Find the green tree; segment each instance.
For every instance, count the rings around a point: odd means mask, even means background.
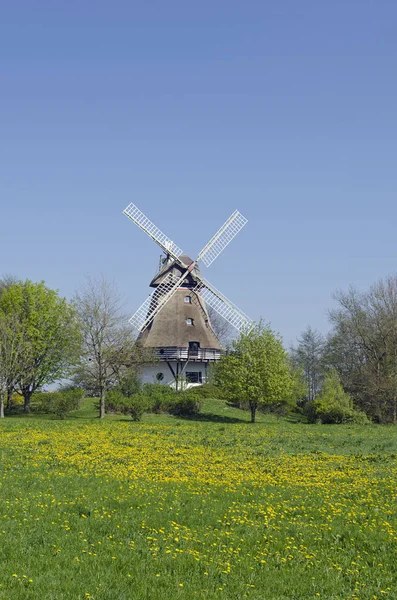
[[[327,361],[339,374],[344,389],[353,397],[355,405],[377,422],[397,424],[397,276],[391,276],[377,282],[366,292],[361,292],[352,287],[346,292],[340,291],[334,296],[339,305],[329,313],[333,328],[327,343]]]
[[[222,389],[228,399],[241,402],[249,407],[251,414],[251,422],[255,422],[256,412],[258,408],[290,398],[293,388],[293,380],[287,358],[287,354],[283,347],[281,338],[268,327],[259,322],[251,332],[241,334],[237,340],[233,341],[231,351],[221,358],[215,368],[214,376],[216,384]]]
[[[18,318],[14,315],[7,315],[0,309],[0,418],[4,418],[4,400],[6,395],[10,398],[19,376],[21,364],[23,363],[23,354],[27,351],[27,347],[24,333]]]
[[[4,274],[0,279],[0,298],[2,293],[12,285],[18,282],[18,278],[13,275],[9,274]],[[5,383],[6,387],[7,401],[7,408],[11,410],[12,401],[12,397],[14,390],[12,381],[8,382],[10,383]],[[3,337],[4,335],[4,329],[3,331]],[[4,337],[3,342],[4,344]],[[4,327],[4,322],[3,325]],[[4,406],[3,409],[4,411]]]
[[[71,366],[77,359],[80,347],[80,336],[78,323],[75,310],[64,298],[59,297],[57,292],[46,287],[44,283],[35,283],[28,281],[14,283],[4,290],[0,298],[0,309],[8,318],[13,319],[18,323],[24,338],[24,346],[19,358],[18,375],[15,387],[24,398],[24,412],[30,412],[30,402],[32,394],[44,385],[49,384],[68,375]]]
[[[1,297],[2,293],[12,285],[18,282],[18,278],[13,275],[9,274],[4,274],[0,279],[0,295]]]

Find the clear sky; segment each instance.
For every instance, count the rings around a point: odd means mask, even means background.
[[[131,313],[146,298],[159,256],[158,247],[121,214],[128,202],[134,202],[189,255],[193,256],[236,207],[249,219],[248,225],[204,275],[253,319],[263,318],[282,334],[288,346],[308,324],[326,333],[328,326],[326,312],[332,305],[332,292],[353,283],[363,290],[380,277],[396,272],[397,112],[397,3],[393,0],[309,0],[165,2],[4,0],[1,7],[0,46],[0,272],[43,281],[69,298],[88,275],[103,275],[117,284]]]

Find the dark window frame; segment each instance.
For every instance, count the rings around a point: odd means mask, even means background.
[[[189,383],[195,383],[202,384],[202,372],[200,371],[195,371],[191,372],[186,372],[186,381]]]
[[[190,355],[194,356],[196,355],[197,356],[200,350],[200,342],[196,341],[189,341],[189,347],[188,345],[189,353]]]

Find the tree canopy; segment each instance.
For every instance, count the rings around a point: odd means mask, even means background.
[[[9,397],[12,393],[18,381],[20,374],[22,365],[24,364],[24,355],[27,351],[26,341],[24,331],[18,318],[12,314],[8,315],[0,310],[0,418],[4,418],[4,401],[6,396]]]
[[[333,328],[328,340],[327,349],[327,361],[339,374],[344,389],[353,397],[356,406],[377,422],[392,422],[397,425],[397,276],[391,276],[374,284],[367,292],[360,292],[352,287],[346,292],[339,291],[335,296],[338,306],[330,312],[330,318]]]
[[[59,296],[57,292],[46,287],[44,283],[35,283],[28,281],[13,283],[4,289],[0,298],[0,312],[15,324],[13,325],[24,333],[21,343],[19,364],[17,377],[13,385],[24,397],[24,408],[27,413],[30,409],[30,400],[33,393],[44,385],[49,384],[66,376],[69,372],[71,366],[78,356],[80,347],[80,333],[75,311],[72,305]]]
[[[251,412],[251,421],[255,423],[255,418],[258,407],[269,405],[278,401],[288,399],[291,395],[293,387],[293,380],[287,358],[287,354],[283,347],[281,338],[268,327],[259,322],[251,332],[243,332],[237,340],[233,341],[231,350],[223,357],[216,366],[214,375],[215,381],[224,391],[227,398],[239,401],[248,405]]]

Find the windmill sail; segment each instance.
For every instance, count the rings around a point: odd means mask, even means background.
[[[227,321],[239,331],[250,331],[254,325],[252,321],[236,306],[207,281],[203,279],[201,279],[193,291],[200,294],[206,304],[212,308],[223,318]]]
[[[187,270],[182,276],[178,278],[172,277],[168,278],[160,284],[138,309],[130,319],[129,322],[137,331],[141,332],[145,329],[173,295],[178,288],[182,283],[188,274]]]
[[[240,212],[236,210],[216,233],[202,250],[197,258],[197,262],[202,261],[208,268],[212,263],[220,254],[245,225],[248,221]]]
[[[131,202],[122,212],[128,217],[150,237],[168,254],[177,260],[183,251],[155,225]]]

